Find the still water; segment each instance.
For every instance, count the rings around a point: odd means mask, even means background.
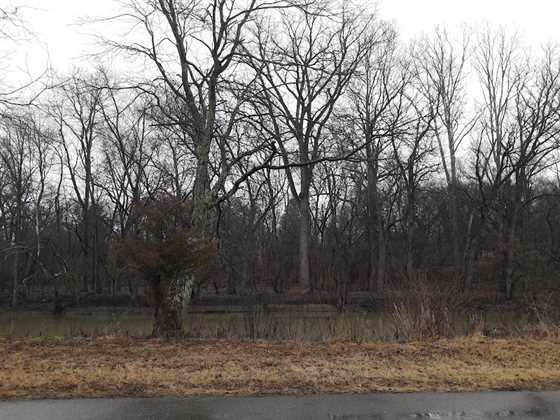
[[[269,312],[256,310],[251,311],[226,313],[190,313],[185,315],[184,324],[188,335],[192,337],[209,338],[257,338],[322,340],[335,339],[358,340],[387,340],[394,339],[396,335],[395,322],[391,315],[383,312],[355,312],[339,313],[332,311]],[[0,336],[94,336],[114,334],[136,336],[148,336],[152,328],[152,314],[149,310],[100,308],[87,309],[73,310],[61,315],[36,311],[0,312]],[[526,318],[522,315],[509,312],[488,312],[476,315],[484,320],[484,329],[495,330],[518,328],[527,323]],[[461,335],[467,333],[473,320],[470,316],[458,314],[452,320],[451,335]]]

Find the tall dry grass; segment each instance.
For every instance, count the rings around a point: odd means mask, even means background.
[[[457,293],[454,287],[430,284],[424,281],[418,281],[396,299],[391,308],[390,315],[395,331],[394,338],[398,340],[419,340],[445,338],[466,334],[468,328],[458,328],[457,318],[468,319],[470,315],[470,302],[468,296]]]

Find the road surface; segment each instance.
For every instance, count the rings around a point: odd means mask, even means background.
[[[105,420],[109,419],[126,420],[283,420],[291,419],[314,420],[379,420],[402,419],[459,419],[463,420],[478,419],[560,419],[560,392],[485,392],[481,393],[422,393],[400,394],[344,394],[301,396],[219,397],[93,399],[65,400],[9,401],[0,402],[0,420]]]

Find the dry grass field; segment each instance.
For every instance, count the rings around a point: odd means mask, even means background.
[[[356,343],[342,342],[323,343],[284,341],[183,340],[174,342],[121,337],[101,338],[20,338],[0,338],[0,399],[68,398],[79,397],[190,395],[340,392],[455,391],[465,390],[560,389],[560,339],[492,339],[480,337],[403,343],[375,342]]]

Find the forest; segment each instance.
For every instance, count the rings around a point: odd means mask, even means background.
[[[500,28],[438,29],[409,41],[400,38],[398,28],[367,8],[346,1],[264,0],[126,0],[122,12],[87,24],[108,23],[126,28],[127,37],[100,37],[99,54],[135,67],[133,72],[119,65],[77,68],[68,74],[48,73],[24,88],[0,91],[0,302],[15,308],[32,302],[95,301],[151,302],[156,308],[154,335],[181,334],[180,314],[189,301],[211,296],[241,297],[267,295],[272,300],[287,295],[332,302],[340,311],[357,296],[377,298],[414,293],[420,285],[457,295],[490,297],[497,300],[534,299],[556,292],[560,262],[560,51],[552,44],[530,50],[520,38]],[[17,10],[1,10],[0,34],[4,42],[15,42],[24,27]]]

